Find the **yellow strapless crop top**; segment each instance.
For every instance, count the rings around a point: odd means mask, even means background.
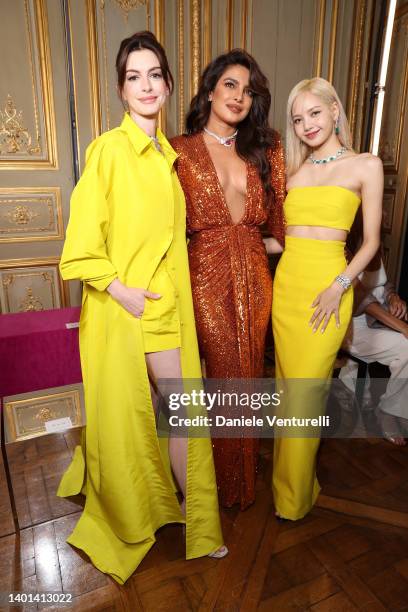
[[[352,225],[361,200],[355,193],[346,188],[338,186],[307,186],[305,187],[296,187],[289,189],[284,205],[285,220],[287,225],[321,226],[349,231]]]

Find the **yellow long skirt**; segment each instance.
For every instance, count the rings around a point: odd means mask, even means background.
[[[314,334],[308,323],[314,311],[311,305],[319,293],[331,285],[335,277],[345,269],[344,242],[309,239],[286,236],[285,249],[278,265],[275,277],[272,319],[275,347],[276,373],[277,385],[281,379],[286,390],[291,384],[289,379],[297,379],[292,384],[292,391],[288,396],[284,410],[287,416],[314,416],[325,413],[324,388],[326,383],[320,385],[321,389],[316,391],[316,384],[331,377],[335,360],[351,319],[353,298],[352,290],[348,290],[342,297],[340,308],[340,327],[337,328],[333,315],[323,335],[319,330]],[[274,460],[272,484],[276,512],[282,517],[294,520],[301,518],[310,511],[320,491],[320,487],[316,477],[316,456],[320,441],[319,437],[302,438],[298,437],[274,437]],[[314,379],[314,384],[305,380],[304,384],[298,379]]]

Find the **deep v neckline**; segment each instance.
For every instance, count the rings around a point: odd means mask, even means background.
[[[225,211],[229,219],[230,224],[234,226],[242,224],[247,215],[248,195],[249,171],[249,166],[248,162],[245,162],[246,172],[246,185],[244,205],[244,210],[241,218],[235,223],[232,218],[231,212],[227,203],[224,191],[221,184],[215,165],[208,148],[205,142],[203,132],[200,132],[199,137],[205,154],[208,158],[212,171],[216,180],[217,187],[222,201],[224,206]]]

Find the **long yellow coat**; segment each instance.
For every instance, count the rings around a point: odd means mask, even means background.
[[[85,508],[68,542],[85,551],[96,567],[122,584],[131,575],[155,541],[154,532],[165,523],[184,522],[174,490],[167,453],[160,450],[146,369],[141,322],[113,300],[105,289],[116,276],[127,286],[147,288],[162,257],[167,256],[167,268],[177,291],[181,336],[181,357],[183,378],[200,378],[201,374],[193,313],[185,235],[185,204],[183,194],[173,164],[177,155],[162,134],[158,135],[164,156],[156,150],[151,140],[126,113],[120,127],[103,134],[89,146],[85,170],[73,193],[70,218],[60,268],[63,279],[81,279],[84,283],[83,301],[80,325],[80,348],[85,394],[87,421],[83,446],[76,448],[74,458],[60,484],[58,495],[65,496],[86,492]],[[187,559],[206,555],[222,545],[211,444],[209,438],[190,438],[188,444],[186,531]]]

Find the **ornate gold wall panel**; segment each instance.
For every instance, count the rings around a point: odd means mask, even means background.
[[[185,111],[185,89],[184,85],[185,75],[185,70],[184,66],[185,60],[184,19],[184,0],[177,0],[177,4],[178,20],[177,24],[178,50],[178,72],[177,76],[178,84],[178,89],[177,87],[179,105],[178,120],[178,133],[182,133],[184,131]]]
[[[190,96],[191,99],[196,93],[198,89],[198,85],[201,69],[201,23],[200,0],[190,0],[190,9],[191,55],[191,73]]]
[[[373,30],[374,8],[374,4],[373,0],[356,0],[354,16],[354,25],[352,37],[352,46],[350,56],[350,62],[349,81],[347,103],[345,107],[353,139],[354,150],[361,151],[363,137],[364,119],[367,106],[367,95],[366,86],[369,76],[369,60],[371,48]]]
[[[401,264],[405,234],[407,227],[408,205],[408,140],[406,136],[408,129],[408,2],[401,2],[395,18],[385,93],[383,118],[380,139],[379,155],[383,159],[385,174],[384,214],[384,243],[388,253],[387,262],[387,271],[391,279],[398,285],[399,278],[402,273]]]
[[[395,202],[395,190],[385,188],[384,192],[383,201],[383,214],[382,229],[385,234],[391,234],[394,220]]]
[[[24,394],[4,398],[6,439],[7,443],[38,437],[47,434],[46,423],[58,419],[69,418],[73,427],[83,426],[85,422],[82,385],[69,385],[69,386],[52,389],[48,389],[28,394]]]
[[[7,19],[0,19],[0,53],[3,65],[18,71],[12,78],[2,79],[0,86],[0,169],[14,170],[23,169],[57,168],[56,134],[52,79],[47,12],[44,0],[16,0],[7,6]],[[17,30],[22,33],[17,41],[13,36]]]
[[[58,260],[54,258],[49,258],[42,260],[14,260],[10,261],[4,260],[0,262],[0,304],[2,313],[44,310],[63,307],[69,305],[67,289],[67,285],[61,280],[58,269]]]
[[[123,114],[123,108],[116,91],[116,83],[115,62],[120,43],[123,39],[140,30],[152,29],[151,14],[153,5],[156,22],[153,27],[160,27],[161,19],[160,13],[161,1],[157,0],[156,4],[147,0],[132,3],[115,0],[87,0],[87,6],[89,29],[89,66],[91,82],[91,106],[95,117],[99,106],[101,118],[101,131],[106,131],[120,124]],[[97,69],[92,65],[97,57]],[[99,128],[95,123],[95,132]]]
[[[28,188],[0,189],[0,242],[52,240],[61,240],[63,236],[61,197],[60,188]]]
[[[407,95],[408,71],[408,9],[405,13],[396,17],[390,57],[390,65],[392,69],[387,74],[386,93],[384,103],[384,110],[381,133],[379,154],[383,161],[386,172],[391,173],[398,173],[403,130],[403,121]]]

